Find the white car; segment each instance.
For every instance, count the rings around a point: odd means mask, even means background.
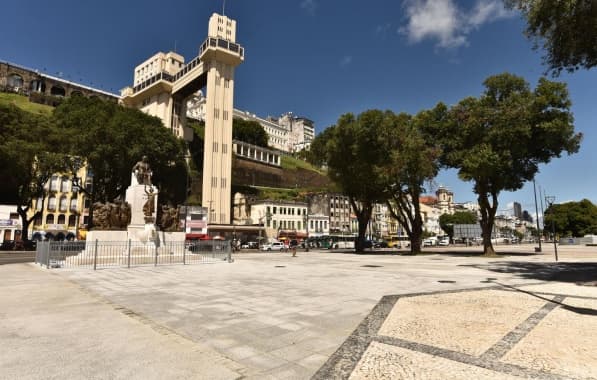
[[[262,245],[261,250],[264,251],[281,251],[286,250],[286,246],[281,242],[272,242],[274,243],[269,243]]]
[[[435,241],[432,239],[426,239],[422,241],[422,246],[425,247],[429,246],[430,247],[435,245]]]
[[[441,246],[449,246],[450,242],[451,241],[447,238],[445,239],[443,239],[438,242],[438,245]]]

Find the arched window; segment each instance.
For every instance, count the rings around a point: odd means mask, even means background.
[[[56,209],[56,197],[54,196],[50,196],[48,199],[48,208],[46,209],[53,211]]]
[[[54,224],[54,215],[52,214],[48,214],[46,218],[46,224]]]
[[[43,220],[41,215],[39,215],[35,218],[34,223],[35,226],[39,226],[41,225]]]
[[[45,83],[40,79],[35,79],[30,82],[30,90],[36,92],[40,92],[44,93],[46,89]]]
[[[55,96],[59,96],[64,97],[66,94],[66,92],[64,88],[59,86],[53,86],[51,89],[51,95]]]
[[[57,224],[61,224],[64,225],[66,220],[65,215],[63,214],[59,214],[57,220]]]
[[[12,74],[8,76],[7,81],[7,86],[12,87],[17,90],[21,89],[23,86],[23,79],[20,75],[16,74]]]
[[[69,216],[68,225],[70,227],[74,227],[76,224],[76,220],[77,216],[72,214]]]
[[[59,211],[62,212],[66,212],[68,204],[67,203],[67,199],[66,195],[62,195],[64,196],[61,196],[59,204]]]

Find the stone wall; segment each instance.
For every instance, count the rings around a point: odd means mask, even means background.
[[[77,94],[88,96],[96,96],[108,100],[118,101],[118,97],[109,93],[72,82],[44,74],[36,70],[31,69],[5,62],[0,62],[0,92],[12,92],[27,96],[34,102],[54,106],[58,105],[63,98]],[[23,83],[19,86],[15,86],[15,83]]]

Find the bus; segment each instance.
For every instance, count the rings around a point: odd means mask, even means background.
[[[410,238],[407,236],[392,236],[387,239],[388,247],[389,248],[397,248],[399,249],[403,247],[410,247]]]
[[[356,237],[352,235],[332,235],[328,236],[330,243],[328,249],[355,249],[355,241]]]

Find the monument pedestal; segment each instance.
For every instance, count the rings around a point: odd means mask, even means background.
[[[158,238],[155,222],[155,217],[157,214],[158,188],[152,185],[139,184],[136,177],[133,172],[131,176],[131,185],[126,191],[125,201],[131,206],[131,220],[127,230],[129,239],[134,242],[151,243],[155,245]]]

